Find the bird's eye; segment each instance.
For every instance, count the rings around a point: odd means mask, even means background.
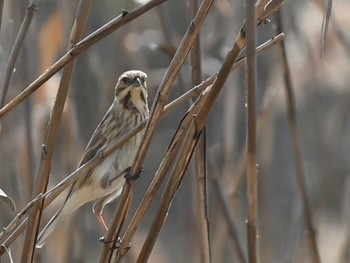
[[[124,83],[126,83],[130,80],[129,79],[128,77],[124,77],[120,80]]]
[[[140,80],[142,84],[144,84],[146,79],[144,77],[140,77]]]

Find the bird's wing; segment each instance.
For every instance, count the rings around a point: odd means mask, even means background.
[[[107,140],[107,136],[105,136],[102,127],[109,121],[111,116],[110,112],[113,108],[110,108],[105,115],[94,132],[85,150],[82,155],[81,159],[78,166],[79,167],[83,165],[93,158],[98,152],[101,148],[106,142]]]
[[[98,153],[101,148],[105,144],[107,140],[107,136],[105,136],[103,126],[107,124],[106,122],[110,121],[112,108],[113,104],[106,113],[94,132],[84,152],[83,153],[80,161],[78,167],[80,167],[92,159]],[[69,191],[65,202],[66,202],[74,191],[74,189],[79,188],[79,186],[83,185],[85,181],[89,178],[93,170],[94,169],[90,169],[87,173],[80,175],[78,180],[74,183],[71,186]]]

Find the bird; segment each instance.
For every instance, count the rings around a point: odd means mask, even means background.
[[[118,197],[121,193],[126,180],[124,175],[129,172],[134,159],[142,140],[143,132],[141,131],[132,137],[124,144],[115,151],[103,159],[101,162],[79,177],[77,181],[71,185],[66,198],[61,208],[58,210],[39,234],[36,244],[36,248],[41,248],[45,243],[50,234],[68,217],[81,206],[89,202],[94,201],[93,212],[97,217],[103,229],[107,232],[107,227],[103,219],[102,214],[105,205],[111,202]],[[119,78],[115,87],[114,100],[94,132],[84,152],[78,165],[80,167],[96,156],[102,153],[128,131],[149,117],[148,98],[148,92],[146,82],[147,74],[139,70],[130,70],[123,73]]]

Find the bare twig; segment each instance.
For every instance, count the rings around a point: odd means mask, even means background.
[[[289,68],[285,45],[283,40],[280,44],[281,57],[283,69],[283,73],[285,88],[285,92],[287,104],[288,114],[288,119],[290,127],[293,144],[293,150],[297,181],[301,196],[303,207],[303,212],[304,218],[309,236],[308,235],[308,239],[312,257],[312,262],[317,263],[321,262],[318,248],[316,238],[315,228],[313,223],[311,203],[308,190],[305,173],[303,165],[302,152],[299,138],[298,129],[297,117],[296,104],[294,94],[292,81]],[[277,32],[281,32],[283,31],[281,10],[276,14],[277,20]]]
[[[10,102],[0,109],[0,119],[13,109],[36,90],[44,83],[66,65],[70,62],[76,57],[84,51],[122,26],[130,22],[154,7],[166,1],[167,0],[154,0],[146,3],[146,4],[139,7],[130,12],[124,12],[120,15],[103,26],[79,42],[75,45],[63,56],[53,65],[48,69],[34,81],[22,92],[18,95]]]
[[[20,28],[14,44],[10,54],[9,59],[7,63],[4,75],[4,77],[2,85],[2,91],[0,103],[0,108],[2,108],[5,102],[8,89],[11,78],[17,58],[27,33],[33,17],[38,8],[37,9],[37,5],[39,1],[35,1],[31,0],[26,10],[25,15]],[[2,8],[3,2],[1,5],[1,16],[2,14]]]

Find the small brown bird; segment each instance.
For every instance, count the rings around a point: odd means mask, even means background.
[[[142,139],[142,131],[131,138],[121,147],[107,157],[100,163],[78,179],[71,187],[62,208],[55,214],[44,228],[39,235],[36,246],[39,248],[43,246],[47,238],[56,228],[59,225],[78,208],[87,202],[94,201],[93,210],[103,228],[107,231],[107,227],[102,217],[102,212],[105,205],[112,201],[120,195],[125,181],[124,174],[127,168],[131,166]],[[108,148],[127,132],[141,122],[149,117],[149,112],[147,98],[146,73],[136,70],[131,70],[122,74],[119,78],[115,88],[114,101],[93,134],[83,154],[78,167],[83,165],[96,155]]]

